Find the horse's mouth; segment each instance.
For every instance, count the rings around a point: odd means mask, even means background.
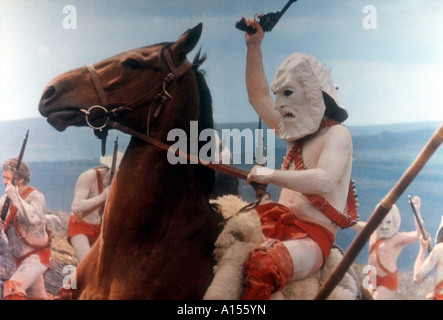
[[[59,131],[64,131],[67,127],[72,126],[79,126],[84,125],[85,121],[85,115],[78,109],[73,109],[69,110],[65,110],[55,111],[50,112],[47,116],[47,120],[49,124]]]

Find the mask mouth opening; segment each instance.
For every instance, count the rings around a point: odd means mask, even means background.
[[[296,118],[295,114],[291,113],[293,112],[287,111],[283,114],[283,118],[286,119],[294,119]]]

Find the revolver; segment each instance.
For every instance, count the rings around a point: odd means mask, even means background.
[[[286,11],[292,3],[296,2],[298,0],[289,0],[287,4],[283,8],[281,11],[276,12],[272,12],[265,14],[255,14],[255,18],[259,20],[260,25],[265,32],[270,32],[275,26],[278,22],[281,17]],[[248,27],[244,18],[237,22],[236,21],[235,27],[250,34],[256,33],[256,28]]]

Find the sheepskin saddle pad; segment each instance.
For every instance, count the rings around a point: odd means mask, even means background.
[[[216,241],[214,252],[216,262],[213,281],[206,292],[204,299],[209,300],[237,300],[241,298],[244,278],[243,263],[247,261],[250,254],[256,246],[263,242],[264,238],[261,228],[260,220],[255,210],[252,210],[238,214],[235,213],[248,204],[238,197],[233,195],[227,195],[211,200],[211,204],[227,219],[223,230]],[[332,271],[342,258],[343,252],[335,245],[325,263],[324,267],[305,279],[292,281],[280,292],[273,295],[271,299],[304,300],[309,300],[313,299]],[[358,278],[351,268],[327,298],[331,300],[352,300],[361,299],[361,292]]]

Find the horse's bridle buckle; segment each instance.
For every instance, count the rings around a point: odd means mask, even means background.
[[[107,125],[108,116],[107,115],[109,114],[108,110],[104,107],[100,105],[96,105],[92,106],[87,109],[81,109],[80,111],[84,113],[85,113],[85,118],[88,125],[90,127],[95,130],[100,130],[104,129]],[[96,117],[99,119],[103,119],[103,124],[98,124],[94,123],[93,125],[92,121],[89,118],[95,109],[96,109],[100,112],[104,113],[103,117]]]

